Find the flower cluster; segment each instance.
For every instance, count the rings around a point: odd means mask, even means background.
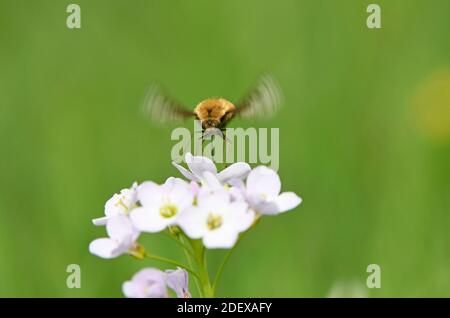
[[[213,161],[206,157],[194,156],[188,153],[185,158],[188,168],[172,163],[188,181],[173,177],[168,178],[162,185],[148,180],[140,184],[133,184],[131,188],[122,190],[105,203],[105,216],[92,220],[95,225],[105,225],[108,237],[96,239],[89,246],[90,252],[102,258],[114,258],[122,254],[127,253],[137,256],[142,256],[143,251],[137,240],[141,233],[155,233],[170,229],[177,229],[190,240],[201,240],[205,248],[232,248],[237,242],[239,234],[249,229],[261,215],[275,215],[293,209],[301,203],[301,198],[292,192],[281,192],[281,183],[278,174],[270,168],[259,166],[252,170],[247,163],[241,162],[233,164],[219,172]],[[154,295],[165,296],[167,292],[165,287],[171,275],[155,269],[147,269],[136,274],[132,281],[125,284],[124,295],[132,297],[145,295],[144,291],[155,290]]]
[[[168,287],[175,292],[178,298],[190,298],[191,296],[188,287],[188,274],[184,269],[178,268],[175,270],[170,270],[162,271],[158,269],[151,268],[147,268],[141,270],[133,276],[131,280],[124,283],[122,288],[125,296],[131,298],[166,298],[169,296],[167,288]]]

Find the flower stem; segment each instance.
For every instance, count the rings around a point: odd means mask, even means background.
[[[231,248],[225,256],[216,273],[213,283],[213,289],[214,291],[217,290],[218,285],[220,281],[224,268],[228,261],[231,256],[242,239],[248,231],[246,231],[239,236],[238,240],[235,245]]]
[[[206,263],[205,252],[204,246],[203,246],[201,241],[190,241],[193,248],[198,269],[199,279],[203,297],[210,298],[214,298],[214,290],[211,285]]]
[[[158,261],[173,265],[183,268],[188,272],[191,274],[196,277],[199,277],[197,273],[196,273],[189,267],[181,263],[174,260],[151,254],[150,254],[146,252],[144,255],[147,259],[155,260]]]
[[[189,253],[187,249],[184,249],[184,252],[187,260],[190,267],[193,268],[193,266],[191,256],[194,257],[193,253],[190,250]],[[198,292],[199,293],[199,297],[203,298],[203,292],[201,288],[200,287],[199,277],[197,276],[193,278]],[[184,244],[185,246],[184,242],[183,235],[180,235],[179,238],[180,242]],[[186,239],[187,240],[190,242],[190,240],[187,236]]]
[[[191,254],[189,255],[194,256],[191,250],[187,245],[182,242],[182,240],[178,239],[178,236],[176,236],[170,233],[166,232],[163,233],[179,245],[184,251],[186,253]]]

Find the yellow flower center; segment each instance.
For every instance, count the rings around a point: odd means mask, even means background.
[[[170,218],[176,215],[178,211],[178,209],[175,205],[171,204],[166,204],[162,206],[159,211],[161,216],[165,218]]]
[[[222,217],[219,215],[211,213],[210,212],[207,218],[207,226],[209,230],[214,230],[218,228],[222,225]]]

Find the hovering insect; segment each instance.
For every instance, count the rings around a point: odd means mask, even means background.
[[[180,122],[188,118],[194,118],[200,121],[204,136],[218,134],[224,136],[220,132],[224,130],[226,126],[237,114],[243,118],[252,118],[268,116],[275,112],[280,106],[282,99],[282,93],[274,78],[269,75],[261,76],[243,99],[235,104],[223,98],[209,98],[204,100],[197,104],[193,111],[189,111],[186,107],[170,96],[160,85],[156,84],[152,85],[147,95],[143,105],[143,111],[154,121],[159,123]]]

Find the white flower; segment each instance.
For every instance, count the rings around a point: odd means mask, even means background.
[[[256,214],[253,211],[248,209],[247,203],[240,201],[231,202],[230,194],[226,190],[222,189],[204,194],[199,193],[197,206],[192,206],[184,211],[178,218],[178,224],[189,237],[193,239],[203,239],[203,244],[208,248],[231,248],[236,242],[240,232],[247,230],[253,223]]]
[[[162,186],[152,182],[145,182],[140,185],[137,190],[139,202],[142,206],[135,209],[130,213],[130,217],[133,223],[140,231],[152,233],[162,231],[168,226],[174,225],[179,214],[186,208],[193,205],[194,195],[190,185],[181,179],[170,177],[166,181]]]
[[[139,233],[131,223],[128,217],[123,214],[119,214],[108,218],[106,225],[106,230],[109,237],[101,238],[92,241],[89,246],[89,251],[93,254],[106,259],[114,258],[133,249],[135,246],[135,242],[139,235]]]
[[[167,274],[157,269],[151,268],[147,268],[141,270],[133,276],[131,280],[124,283],[122,287],[123,292],[126,297],[131,298],[167,298],[168,294],[166,286],[167,278]]]
[[[246,187],[244,191],[247,201],[253,209],[262,214],[271,215],[278,214],[293,209],[301,203],[302,199],[293,192],[284,192],[280,194],[281,184],[278,174],[273,170],[264,166],[258,166],[250,172],[246,181]]]
[[[136,191],[137,187],[137,183],[133,183],[132,187],[128,189],[122,189],[119,194],[115,194],[106,202],[105,207],[105,217],[97,218],[92,220],[94,225],[105,225],[108,219],[109,218],[119,214],[123,214],[127,215],[132,209],[136,207],[137,199],[137,193]]]
[[[131,298],[168,298],[169,296],[167,290],[167,286],[176,293],[178,298],[191,298],[191,295],[189,291],[188,279],[188,275],[187,271],[179,267],[175,270],[167,270],[164,272],[158,269],[152,268],[146,268],[141,270],[133,276],[131,280],[124,283],[122,289],[126,297]]]
[[[173,161],[173,164],[187,179],[198,182],[204,182],[204,173],[209,172],[216,176],[219,181],[224,184],[234,179],[241,179],[245,178],[251,169],[247,163],[243,162],[234,163],[220,172],[218,174],[216,166],[212,160],[206,157],[198,156],[192,156],[190,152],[185,155],[185,160],[190,170],[188,170]]]

